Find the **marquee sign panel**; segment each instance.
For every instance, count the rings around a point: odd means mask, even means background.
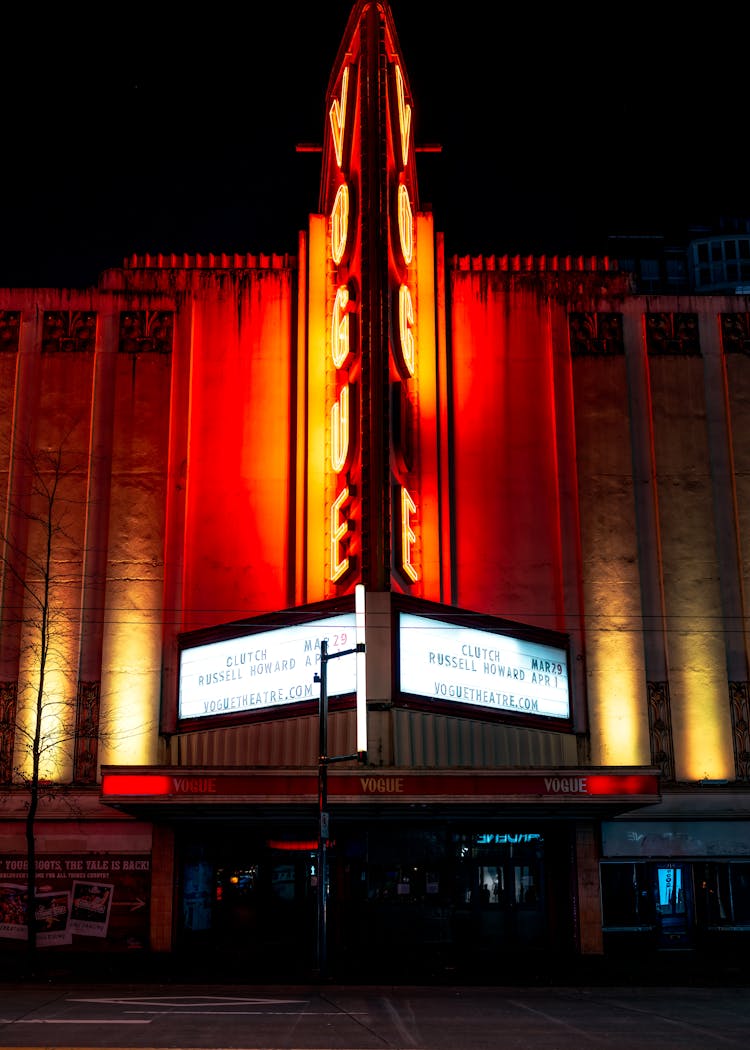
[[[380,632],[373,650],[382,652],[382,631],[387,630],[392,658],[392,702],[397,706],[418,706],[439,714],[512,721],[543,720],[556,723],[556,728],[570,729],[571,709],[568,654],[565,635],[538,631],[454,608],[394,595],[387,627],[381,620],[368,626],[363,588],[356,588],[361,600],[352,611],[334,603],[328,616],[325,604],[273,614],[273,623],[268,617],[183,636],[180,648],[177,717],[184,728],[198,722],[287,717],[297,708],[306,715],[320,704],[321,643],[326,642],[328,657],[343,654],[342,658],[327,661],[326,681],[328,698],[344,706],[358,693],[357,661],[353,651],[362,636],[366,653],[369,632]],[[366,682],[364,668],[359,675]],[[364,692],[360,704],[364,713]]]
[[[183,649],[180,654],[178,716],[182,721],[251,713],[308,702],[319,702],[321,684],[314,679],[320,671],[321,641],[327,640],[329,654],[352,649],[355,644],[356,622],[354,612],[303,623],[217,640]],[[329,698],[356,692],[356,661],[353,655],[329,662],[327,669],[327,690]]]
[[[401,692],[437,702],[490,710],[500,714],[568,720],[571,715],[567,652],[565,648],[522,637],[515,633],[501,633],[402,611],[399,615],[399,679]]]

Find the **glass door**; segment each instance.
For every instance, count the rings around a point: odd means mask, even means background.
[[[692,888],[690,884],[690,866],[670,863],[658,863],[655,870],[656,880],[656,909],[658,944],[662,948],[682,948],[692,946],[693,941],[692,928]]]

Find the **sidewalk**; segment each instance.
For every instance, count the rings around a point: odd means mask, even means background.
[[[515,955],[501,959],[466,961],[461,965],[444,965],[436,958],[433,965],[418,964],[396,951],[392,957],[372,957],[329,962],[323,975],[313,966],[291,959],[255,958],[252,954],[216,957],[153,953],[136,949],[128,953],[84,952],[48,948],[39,950],[33,967],[22,950],[0,951],[0,981],[8,983],[30,981],[105,983],[180,983],[253,985],[364,986],[372,985],[551,987],[750,987],[750,958],[739,953],[724,953],[710,956],[694,951],[665,951],[636,956],[562,956],[545,953]]]

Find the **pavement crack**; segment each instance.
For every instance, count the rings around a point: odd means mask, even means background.
[[[382,1036],[382,1034],[361,1019],[363,1018],[359,1015],[354,1013],[350,1010],[343,1009],[340,1004],[323,994],[321,994],[320,999],[336,1009],[339,1013],[349,1018],[356,1026],[365,1031],[379,1043],[384,1046],[389,1047],[394,1046],[391,1042]],[[409,1040],[409,1045],[413,1046],[416,1045],[413,1040]],[[393,1015],[394,1011],[391,1009],[389,1012]],[[396,1020],[397,1028],[399,1026]]]

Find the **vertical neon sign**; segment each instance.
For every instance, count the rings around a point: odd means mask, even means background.
[[[324,174],[328,204],[327,273],[327,306],[328,310],[324,422],[325,429],[324,510],[326,525],[326,574],[329,584],[348,586],[364,550],[388,554],[389,565],[361,565],[364,574],[388,573],[408,588],[420,581],[421,567],[419,466],[414,456],[418,374],[416,192],[412,137],[412,110],[401,65],[394,57],[378,69],[387,79],[387,92],[373,91],[370,71],[362,80],[357,61],[369,69],[370,54],[365,58],[354,44],[329,104],[329,167]],[[385,492],[361,491],[362,486],[381,485],[383,438],[387,439],[391,464]],[[362,213],[363,201],[375,207],[386,196],[387,215]],[[390,545],[368,535],[374,529],[392,530]],[[361,441],[373,442],[364,479]],[[372,189],[372,177],[384,178],[383,194]],[[361,325],[363,309],[367,320],[365,344]],[[388,354],[387,375],[381,365],[384,352]],[[368,521],[360,521],[363,506],[368,508]],[[392,327],[381,331],[381,317]],[[363,188],[363,170],[367,175],[367,193]],[[381,236],[387,218],[387,238]]]
[[[337,390],[329,415],[329,467],[336,479],[334,495],[329,508],[329,579],[334,583],[345,577],[353,564],[348,542],[352,524],[348,515],[351,487],[347,480],[346,471],[352,460],[353,434],[350,415],[353,398],[348,369],[354,355],[353,328],[350,319],[355,305],[346,281],[337,284],[331,311],[330,347],[331,361],[335,370]],[[350,239],[350,196],[344,164],[344,150],[347,126],[350,67],[345,66],[342,75],[340,97],[333,100],[329,113],[329,118],[336,164],[341,177],[330,216],[330,254],[333,265],[338,267],[345,258]]]
[[[411,157],[411,107],[406,101],[404,81],[400,66],[393,67],[395,78],[396,118],[393,122],[396,134],[394,152],[401,160],[401,172],[395,176],[395,213],[397,218],[398,238],[397,269],[401,279],[397,290],[398,316],[397,346],[394,351],[395,363],[404,395],[402,404],[408,404],[408,382],[415,377],[417,364],[417,348],[414,332],[416,316],[412,294],[408,282],[408,270],[414,256],[414,232],[412,204],[405,178]],[[420,577],[414,561],[418,537],[415,530],[418,517],[418,506],[404,483],[406,478],[396,476],[397,497],[394,509],[397,516],[397,568],[407,584],[415,583]],[[399,437],[403,445],[408,439],[402,426]],[[402,471],[397,467],[393,467],[399,475]]]

